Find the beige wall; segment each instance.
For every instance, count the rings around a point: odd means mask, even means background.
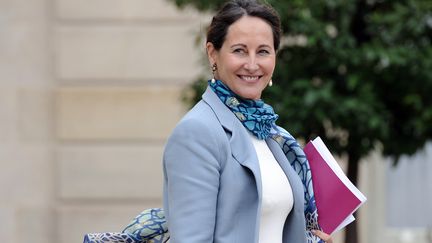
[[[81,242],[85,232],[119,231],[142,209],[161,205],[162,176],[160,163],[164,143],[172,128],[184,113],[185,108],[180,99],[182,88],[202,71],[200,63],[201,48],[197,48],[194,43],[195,34],[200,32],[205,24],[202,17],[193,11],[187,10],[180,13],[172,4],[158,0],[131,0],[127,1],[109,0],[2,0],[0,4],[0,166],[0,242],[70,243]]]
[[[67,243],[81,242],[86,232],[119,231],[142,209],[161,205],[162,176],[160,163],[164,143],[172,128],[186,110],[180,99],[182,88],[203,70],[200,61],[202,50],[194,45],[196,34],[202,32],[209,18],[188,10],[180,13],[173,5],[161,0],[1,0],[0,6],[0,242]],[[383,242],[384,218],[382,214],[384,187],[382,157],[373,154],[364,165],[361,188],[370,199],[361,212],[362,222],[361,226],[362,242]],[[393,234],[392,239],[398,242],[422,242],[401,240]],[[338,234],[336,243],[343,234]]]
[[[186,110],[180,99],[182,88],[199,73],[200,48],[194,46],[194,33],[198,33],[202,24],[200,16],[192,11],[181,13],[173,6],[161,0],[137,1],[97,0],[90,4],[86,1],[58,0],[55,5],[53,33],[54,51],[54,72],[56,83],[54,117],[56,132],[56,153],[55,157],[57,185],[55,194],[56,200],[57,240],[65,243],[80,242],[85,232],[119,231],[138,213],[145,208],[161,206],[162,183],[161,158],[164,143],[171,130]]]

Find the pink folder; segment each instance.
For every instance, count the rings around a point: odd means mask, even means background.
[[[304,151],[309,161],[312,174],[313,186],[318,213],[318,222],[324,232],[330,234],[344,227],[354,220],[353,213],[366,201],[366,197],[356,188],[346,176],[328,149],[319,137],[306,144]]]

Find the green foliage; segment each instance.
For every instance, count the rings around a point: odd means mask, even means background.
[[[379,143],[382,145],[384,154],[397,157],[403,154],[411,154],[423,146],[426,141],[432,137],[432,1],[420,0],[350,0],[267,0],[279,13],[282,20],[284,35],[273,79],[275,85],[264,92],[263,99],[272,105],[280,116],[278,122],[295,136],[307,139],[320,134],[336,154],[348,153],[352,162],[356,163]],[[191,5],[200,10],[214,11],[225,1],[189,0],[169,0],[181,7]],[[196,83],[192,86],[198,94],[202,92],[203,86]],[[194,95],[195,102],[201,95]]]

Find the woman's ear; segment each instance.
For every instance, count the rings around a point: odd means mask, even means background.
[[[209,42],[207,42],[206,45],[206,49],[208,58],[210,65],[212,65],[216,63],[217,59],[217,51],[214,46],[213,43]]]

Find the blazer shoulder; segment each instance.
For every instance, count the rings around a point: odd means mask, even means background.
[[[188,111],[184,117],[182,118],[176,126],[174,131],[181,129],[185,129],[187,130],[191,129],[196,132],[211,133],[217,131],[216,127],[221,126],[216,115],[209,105],[201,100],[201,101],[196,104],[192,109]]]
[[[166,149],[168,149],[174,144],[179,143],[200,144],[200,150],[206,150],[218,156],[220,162],[225,160],[219,156],[224,156],[229,151],[227,151],[229,143],[227,135],[214,112],[209,105],[202,101],[200,101],[180,120],[174,129],[167,142]]]

